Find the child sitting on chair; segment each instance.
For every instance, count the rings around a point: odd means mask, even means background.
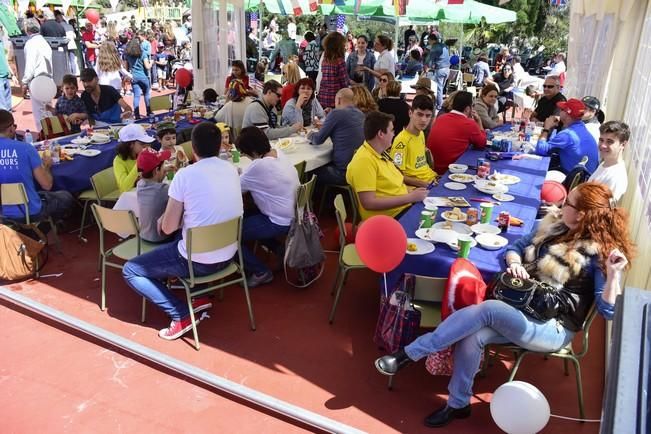
[[[222,122],[218,122],[216,125],[220,131],[222,139],[220,147],[220,153],[230,153],[233,148],[233,146],[230,141],[230,127],[226,124]]]
[[[177,145],[177,136],[175,126],[175,124],[171,122],[162,122],[157,125],[157,130],[156,134],[161,146],[161,151],[168,151],[170,154],[167,159],[178,168],[186,166],[189,161],[188,157],[185,153],[183,147]]]
[[[80,124],[89,117],[88,116],[85,104],[77,94],[78,89],[76,76],[65,74],[62,80],[62,85],[63,93],[57,100],[54,110],[48,107],[49,111],[53,111],[56,116],[61,115],[65,116],[71,125],[71,133],[80,133]]]
[[[217,102],[218,96],[217,92],[213,89],[212,88],[208,88],[203,91],[203,103],[207,105],[214,106],[215,106]]]
[[[159,243],[167,240],[171,237],[158,232],[157,222],[166,209],[168,198],[168,185],[162,182],[166,175],[165,162],[169,159],[171,154],[169,150],[164,150],[158,153],[150,149],[144,149],[138,156],[136,164],[141,176],[136,185],[136,192],[139,211],[140,235],[143,240],[150,242]]]

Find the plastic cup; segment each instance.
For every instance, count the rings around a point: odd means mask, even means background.
[[[240,153],[237,149],[233,149],[231,151],[232,157],[232,161],[236,164],[240,162]]]
[[[459,235],[458,238],[459,251],[457,256],[460,258],[468,258],[470,252],[473,239],[470,235]]]
[[[438,213],[438,208],[437,206],[429,205],[427,206],[426,207],[426,211],[430,212],[431,216],[432,224],[434,223],[437,217]]]
[[[173,170],[171,170],[167,172],[166,176],[169,181],[172,181],[174,177],[175,174]]]
[[[420,228],[432,228],[434,219],[431,211],[427,210],[423,210],[421,213],[420,224]]]
[[[490,224],[492,216],[492,212],[494,207],[494,204],[489,202],[485,202],[480,204],[480,223]]]

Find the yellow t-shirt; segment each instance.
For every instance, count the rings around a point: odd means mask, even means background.
[[[118,187],[121,193],[126,192],[134,188],[138,177],[138,170],[136,166],[136,160],[131,158],[124,160],[118,155],[113,159],[113,167],[114,173]]]
[[[365,141],[355,154],[347,167],[346,180],[356,193],[374,191],[378,197],[388,197],[408,194],[407,187],[404,183],[404,177],[386,154],[379,154]],[[358,199],[360,217],[364,220],[376,215],[388,215],[393,217],[409,206],[408,205],[382,210],[365,210]]]
[[[426,154],[426,147],[424,134],[421,130],[418,135],[414,135],[404,128],[394,139],[390,154],[394,163],[401,171],[406,176],[412,177],[428,183],[435,179],[436,173],[432,170],[427,161]]]

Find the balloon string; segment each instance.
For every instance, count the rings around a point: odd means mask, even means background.
[[[384,283],[384,288],[385,298],[389,297],[388,296],[388,291],[387,280],[386,273],[387,272],[383,273]]]
[[[601,422],[601,419],[585,419],[575,418],[563,416],[558,415],[550,414],[551,417],[567,420],[582,422],[599,423]]]

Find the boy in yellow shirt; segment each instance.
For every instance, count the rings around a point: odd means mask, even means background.
[[[403,173],[405,184],[417,187],[427,187],[437,176],[428,163],[426,155],[426,142],[423,131],[429,124],[433,115],[433,102],[431,98],[425,95],[417,95],[412,102],[410,113],[410,121],[406,128],[395,137],[390,153],[392,159],[397,168]]]
[[[353,189],[358,197],[360,215],[363,221],[375,215],[385,215],[396,217],[413,203],[422,201],[428,194],[428,190],[424,188],[419,188],[409,191],[403,180],[403,175],[395,166],[386,152],[391,145],[393,137],[393,115],[377,112],[369,112],[366,117],[364,124],[365,141],[357,150],[347,168],[346,179]]]

